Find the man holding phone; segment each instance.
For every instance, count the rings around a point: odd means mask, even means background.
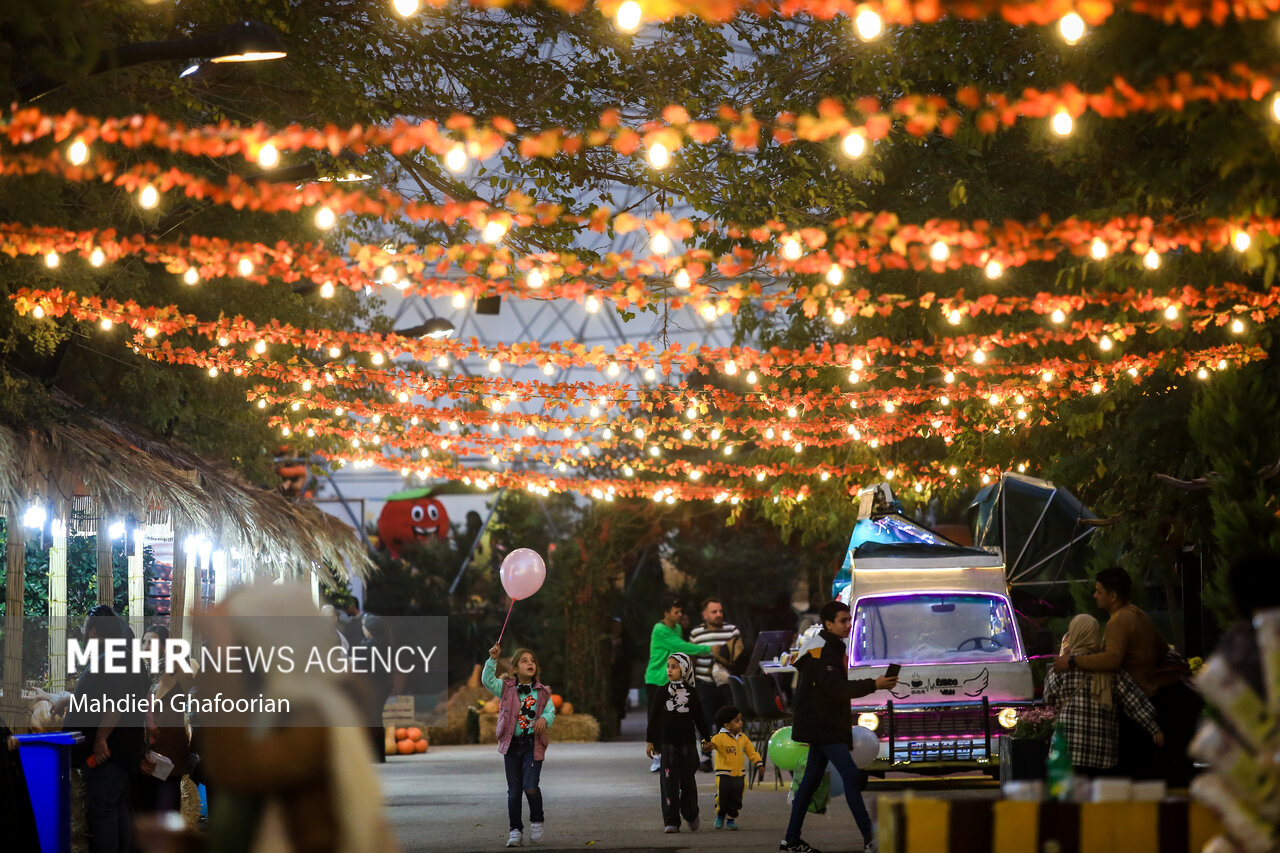
[[[849,606],[837,600],[823,605],[819,614],[823,627],[819,634],[807,640],[801,648],[795,665],[798,675],[792,736],[794,741],[810,744],[804,775],[794,797],[790,819],[780,851],[819,852],[800,838],[801,829],[811,800],[829,763],[841,774],[849,807],[864,840],[864,850],[875,850],[871,820],[861,795],[861,775],[852,758],[852,726],[851,699],[896,686],[898,665],[891,665],[890,673],[875,679],[849,680],[846,642],[851,630],[852,620]]]

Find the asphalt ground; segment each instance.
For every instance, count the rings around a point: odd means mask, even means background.
[[[656,773],[651,773],[641,740],[643,720],[633,711],[624,722],[622,738],[606,743],[551,743],[540,779],[546,814],[546,833],[540,845],[524,844],[544,852],[604,850],[638,852],[681,850],[777,851],[790,813],[787,795],[789,777],[775,788],[773,768],[768,769],[765,782],[746,791],[737,831],[714,830],[714,775],[698,773],[702,826],[698,833],[663,834]],[[391,757],[380,769],[386,813],[404,852],[469,853],[504,849],[508,828],[503,760],[493,745],[432,747],[426,755]],[[928,779],[895,774],[886,780],[871,780],[864,797],[874,819],[876,798],[886,791],[912,791],[921,795],[965,799],[994,799],[999,795],[997,785],[978,775]],[[806,819],[803,838],[824,853],[851,853],[862,850],[862,841],[843,797],[834,798],[825,815],[810,814]]]

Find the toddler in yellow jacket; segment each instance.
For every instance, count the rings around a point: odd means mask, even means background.
[[[714,755],[714,767],[716,779],[716,809],[715,828],[734,830],[738,828],[735,821],[742,806],[744,786],[744,756],[749,757],[759,770],[763,770],[763,761],[749,739],[742,732],[744,723],[741,713],[735,706],[723,706],[717,713],[715,721],[720,730],[709,742]]]

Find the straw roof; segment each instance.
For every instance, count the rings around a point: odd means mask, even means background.
[[[0,424],[0,497],[11,506],[25,506],[38,496],[72,500],[69,483],[81,483],[100,503],[102,517],[131,515],[145,519],[147,510],[158,506],[172,510],[179,530],[189,533],[202,533],[224,548],[237,548],[260,562],[302,573],[314,565],[325,579],[345,578],[352,573],[366,576],[373,566],[355,530],[309,503],[289,501],[280,493],[255,487],[226,466],[201,457],[177,445],[147,436],[116,422],[80,415],[81,423],[49,423],[21,428]]]

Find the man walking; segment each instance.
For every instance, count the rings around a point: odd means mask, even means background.
[[[1176,669],[1167,665],[1169,647],[1149,615],[1130,602],[1132,579],[1122,568],[1114,567],[1101,571],[1096,578],[1094,598],[1100,609],[1109,614],[1102,652],[1087,655],[1059,656],[1052,667],[1056,673],[1074,668],[1092,672],[1113,672],[1121,670],[1129,674],[1155,706],[1159,726],[1166,735],[1163,749],[1153,745],[1142,729],[1122,716],[1120,720],[1118,773],[1135,778],[1165,777],[1172,786],[1189,785],[1190,765],[1184,758],[1194,724],[1188,697]]]
[[[710,646],[689,642],[683,639],[682,630],[679,623],[683,615],[682,607],[678,599],[672,596],[662,598],[663,618],[653,626],[651,634],[649,659],[645,675],[646,707],[651,707],[654,694],[660,689],[665,690],[668,683],[667,660],[670,655],[677,652],[693,655],[711,654],[712,650]],[[653,773],[660,769],[660,758],[655,758],[650,768]]]
[[[733,660],[741,651],[741,635],[735,625],[725,622],[722,600],[711,596],[702,603],[702,623],[691,630],[689,636],[691,642],[716,647],[725,645],[726,651],[723,660],[731,665]],[[694,659],[696,688],[706,719],[708,730],[713,732],[718,729],[713,725],[718,711],[726,704],[722,691],[728,684],[729,668],[712,654],[698,656]],[[708,757],[702,762],[701,770],[712,771],[711,761]]]

